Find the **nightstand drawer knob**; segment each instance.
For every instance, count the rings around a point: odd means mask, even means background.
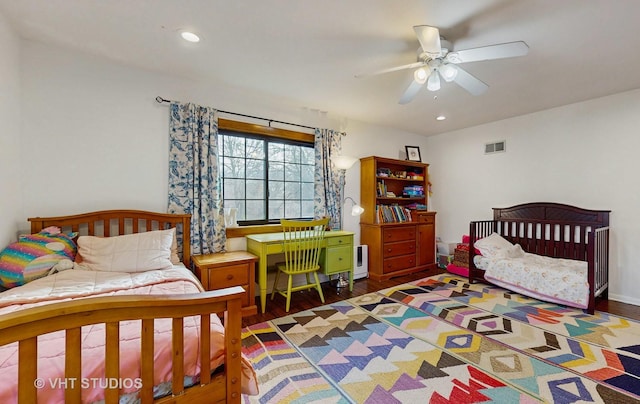
[[[232,280],[234,276],[230,274],[228,274],[226,278],[228,280]]]

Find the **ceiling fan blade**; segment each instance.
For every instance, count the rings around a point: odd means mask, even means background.
[[[419,41],[424,52],[435,57],[441,55],[441,46],[439,30],[438,28],[425,25],[419,25],[413,27]]]
[[[446,59],[453,63],[462,63],[489,60],[522,56],[526,55],[529,49],[528,45],[522,41],[521,41],[507,43],[475,48],[451,52],[447,54]]]
[[[412,80],[411,84],[407,88],[402,96],[399,101],[399,104],[405,104],[411,101],[416,95],[422,87],[424,83],[425,82],[421,83],[415,80]]]
[[[460,67],[455,65],[450,65],[458,71],[455,77],[454,82],[473,95],[480,95],[484,93],[488,90],[488,85],[483,82],[472,75]]]
[[[371,76],[402,70],[420,67],[424,66],[426,64],[423,62],[414,62],[414,63],[403,65],[385,69],[380,70],[368,73],[360,73],[355,75],[356,78],[370,77]]]

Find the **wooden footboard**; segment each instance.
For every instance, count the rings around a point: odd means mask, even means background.
[[[121,321],[141,319],[141,388],[140,395],[142,403],[225,402],[241,402],[241,318],[238,314],[241,309],[241,301],[244,291],[240,286],[227,289],[188,295],[94,297],[44,305],[0,316],[0,346],[18,341],[19,370],[18,391],[20,403],[36,403],[37,358],[37,339],[39,335],[64,330],[66,334],[64,380],[81,380],[81,326],[105,323],[106,352],[105,357],[106,380],[119,380],[119,325]],[[199,316],[202,324],[209,324],[211,315],[224,312],[226,362],[224,374],[211,379],[210,358],[210,327],[200,327],[201,372],[199,385],[185,388],[183,366],[183,318],[190,316]],[[173,371],[171,396],[153,400],[154,376],[154,320],[161,318],[172,318]],[[81,403],[81,387],[78,382],[65,386],[65,403]],[[105,390],[105,403],[117,403],[119,399],[119,386],[108,386]]]
[[[118,380],[119,366],[119,325],[120,321],[141,319],[142,390],[141,395],[143,404],[153,402],[154,347],[154,319],[172,318],[173,365],[172,392],[170,396],[155,400],[156,403],[194,403],[241,402],[241,301],[244,291],[240,286],[222,290],[189,295],[95,297],[46,305],[0,316],[0,345],[19,341],[19,403],[36,403],[34,381],[37,377],[37,336],[59,330],[66,330],[66,351],[65,377],[79,379],[81,374],[81,326],[105,323],[106,341],[106,378]],[[177,230],[177,247],[185,266],[191,269],[190,242],[190,214],[170,214],[136,210],[106,210],[67,216],[30,218],[32,234],[50,226],[58,226],[64,231],[73,231],[83,235],[107,237],[173,228]],[[211,377],[210,360],[210,327],[201,327],[201,359],[202,367],[200,385],[185,388],[183,366],[183,322],[185,317],[199,316],[202,324],[208,324],[213,313],[224,313],[225,339],[225,358],[224,371]],[[65,401],[69,403],[80,402],[80,388],[67,388]],[[116,388],[108,388],[105,403],[117,403],[119,394]]]
[[[483,270],[477,269],[474,263],[475,252],[473,245],[476,241],[495,232],[511,242],[520,245],[525,252],[557,258],[563,258],[586,261],[588,265],[589,299],[587,311],[592,314],[595,309],[595,298],[599,296],[607,298],[609,267],[609,210],[590,210],[562,204],[538,202],[518,205],[507,208],[494,208],[494,220],[471,221],[469,231],[471,247],[469,257],[469,282],[472,283],[479,280],[486,281]]]

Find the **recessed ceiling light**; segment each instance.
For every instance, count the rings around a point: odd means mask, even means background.
[[[438,121],[442,121],[446,119],[447,118],[443,115],[440,115],[436,117],[437,122]]]
[[[199,42],[200,40],[199,36],[191,32],[186,31],[182,31],[184,32],[181,32],[181,36],[184,40],[195,43]]]

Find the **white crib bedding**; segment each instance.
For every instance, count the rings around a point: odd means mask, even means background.
[[[583,261],[548,257],[523,252],[520,257],[502,257],[488,258],[480,255],[474,256],[474,262],[477,268],[485,270],[485,279],[494,284],[537,299],[580,308],[587,308],[588,304],[589,288],[587,276],[587,263]]]

